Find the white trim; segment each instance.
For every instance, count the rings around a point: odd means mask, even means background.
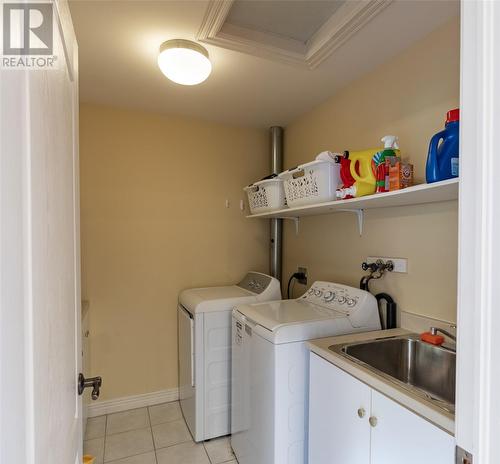
[[[197,35],[199,41],[224,48],[252,55],[312,69],[316,68],[353,35],[390,4],[394,0],[369,0],[352,2],[348,1],[337,10],[305,44],[301,41],[231,24],[225,22],[235,0],[210,0],[203,20]]]
[[[131,396],[102,401],[93,402],[87,405],[87,417],[94,417],[138,408],[176,401],[179,399],[179,392],[178,388],[172,388],[155,392]]]
[[[294,65],[307,68],[307,64],[305,59],[306,49],[305,44],[295,40],[282,37],[272,34],[258,31],[243,27],[230,24],[224,24],[222,29],[218,32],[216,36],[203,39],[202,41],[209,44],[259,57],[275,60],[288,64]]]
[[[473,453],[473,463],[492,464],[500,462],[500,448],[497,442],[500,435],[500,403],[497,398],[500,387],[500,366],[498,362],[498,344],[496,340],[500,331],[500,293],[498,289],[498,272],[496,266],[500,259],[500,199],[497,190],[500,161],[498,150],[500,119],[500,28],[500,1],[473,1],[463,0],[461,6],[461,118],[460,163],[461,177],[459,197],[459,227],[458,336],[457,371],[456,433],[457,443],[460,447]]]
[[[388,6],[392,3],[392,0],[371,0],[366,2],[354,2],[346,1],[330,18],[311,38],[307,43],[307,48],[306,61],[310,69],[315,69],[335,51],[345,43],[352,36],[361,29]]]
[[[210,0],[199,31],[197,35],[197,40],[203,41],[208,38],[215,37],[221,29],[226,19],[233,4],[234,0]]]

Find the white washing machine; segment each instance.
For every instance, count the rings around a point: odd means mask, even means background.
[[[230,384],[231,352],[231,311],[237,304],[261,302],[281,299],[280,282],[274,278],[257,272],[249,272],[239,284],[229,286],[200,288],[185,290],[179,295],[178,316],[179,364],[179,388],[181,409],[187,424],[195,441],[201,441],[229,434],[230,430],[231,388]]]
[[[317,281],[301,298],[267,303],[238,305],[233,311],[232,396],[231,445],[240,464],[307,464],[308,371],[309,355],[306,345],[307,340],[343,334],[381,329],[377,302],[374,296],[362,290],[339,284]]]

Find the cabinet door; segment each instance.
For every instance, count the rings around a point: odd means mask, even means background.
[[[369,464],[370,452],[370,428],[368,421],[370,406],[371,391],[369,387],[320,357],[311,353],[310,360],[309,430],[309,464]]]
[[[373,390],[372,395],[372,417],[376,418],[376,425],[371,428],[371,464],[420,464],[424,462],[433,462],[443,464],[454,464],[455,440],[452,436],[383,395]]]

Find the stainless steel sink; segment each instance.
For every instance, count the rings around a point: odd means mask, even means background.
[[[417,334],[409,336],[392,337],[357,343],[333,345],[328,348],[332,351],[338,353],[367,368],[417,395],[422,397],[448,412],[455,413],[456,352],[449,348],[436,346],[420,341]]]

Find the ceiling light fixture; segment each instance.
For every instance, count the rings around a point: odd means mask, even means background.
[[[160,69],[166,77],[176,83],[184,85],[196,85],[206,80],[212,71],[212,67],[207,50],[202,46],[192,41],[179,39],[175,39],[164,42],[160,47],[160,52],[158,58],[158,65]]]

